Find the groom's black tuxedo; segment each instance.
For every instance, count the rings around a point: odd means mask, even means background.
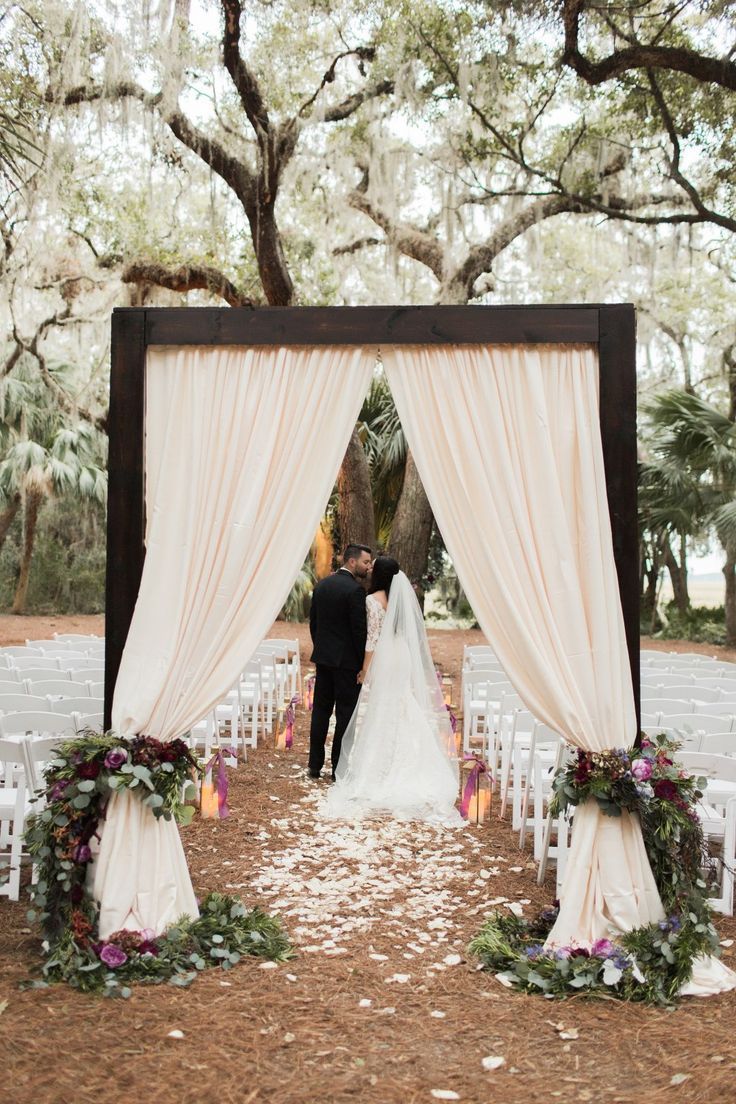
[[[317,666],[310,734],[309,770],[312,775],[318,775],[324,765],[325,745],[330,718],[334,709],[337,716],[331,754],[333,775],[338,762],[343,735],[357,702],[360,692],[357,676],[363,663],[367,633],[366,598],[364,589],[349,571],[343,569],[317,583],[313,593],[310,616],[310,630],[313,643],[312,662]]]

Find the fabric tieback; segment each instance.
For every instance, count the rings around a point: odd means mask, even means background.
[[[478,756],[465,754],[463,757],[463,762],[474,762],[464,787],[460,808],[460,812],[464,820],[468,818],[470,803],[476,791],[481,774],[487,774],[491,777],[488,764]]]
[[[295,708],[301,701],[300,695],[296,694],[290,700],[285,712],[285,745],[286,749],[291,749],[293,744],[293,736],[295,720]]]
[[[228,805],[228,790],[229,786],[224,757],[225,752],[237,759],[237,750],[230,747],[225,748],[217,748],[204,769],[205,775],[210,774],[216,766],[217,774],[215,785],[218,798],[218,808],[219,818],[223,819],[229,816],[230,812]]]

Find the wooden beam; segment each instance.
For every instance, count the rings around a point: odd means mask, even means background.
[[[636,376],[636,320],[634,307],[630,304],[600,306],[599,372],[600,376],[600,424],[613,543],[635,697],[638,726],[641,718],[640,690],[639,556],[637,498],[637,399]]]
[[[139,589],[145,553],[144,445],[145,435],[145,309],[114,311],[112,319],[109,430],[108,493],[106,584],[106,641],[104,726],[107,731],[111,726],[112,696]]]
[[[259,345],[381,344],[558,343],[598,343],[598,307],[586,306],[421,306],[413,307],[379,306],[366,307],[166,308],[146,310],[146,345]]]

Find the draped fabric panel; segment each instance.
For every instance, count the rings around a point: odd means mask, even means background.
[[[275,619],[306,556],[332,488],[371,377],[374,361],[359,348],[161,347],[148,352],[146,386],[146,557],[140,590],[115,689],[112,714],[113,728],[125,736],[142,732],[167,741],[183,733],[223,698]],[[122,796],[111,799],[94,874],[95,893],[101,904],[101,937],[123,927],[163,929],[173,915],[198,913],[175,824],[134,814]]]
[[[382,351],[398,411],[439,526],[467,596],[485,634],[528,709],[576,746],[595,750],[632,744],[636,733],[635,709],[611,539],[598,416],[596,353],[591,348],[566,346],[401,347]],[[627,816],[606,822],[595,805],[577,810],[560,916],[550,938],[555,943],[594,941],[614,926],[626,930],[662,918],[662,908],[646,855],[638,822]]]

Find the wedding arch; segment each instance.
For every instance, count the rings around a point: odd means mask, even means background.
[[[119,309],[112,314],[105,724],[124,739],[143,733],[167,742],[182,734],[223,697],[279,611],[311,545],[374,369],[378,348],[404,430],[440,530],[479,624],[527,707],[574,746],[591,752],[630,747],[637,736],[639,682],[635,315],[631,304],[594,306]],[[636,816],[604,817],[596,801],[585,802],[576,812],[559,913],[548,945],[591,944],[615,931],[626,932],[663,922],[665,914]],[[198,910],[178,830],[125,790],[110,798],[93,875],[101,939],[122,928],[164,930],[182,914],[197,917]],[[686,991],[703,995],[736,986],[736,976],[705,955],[696,961]]]

